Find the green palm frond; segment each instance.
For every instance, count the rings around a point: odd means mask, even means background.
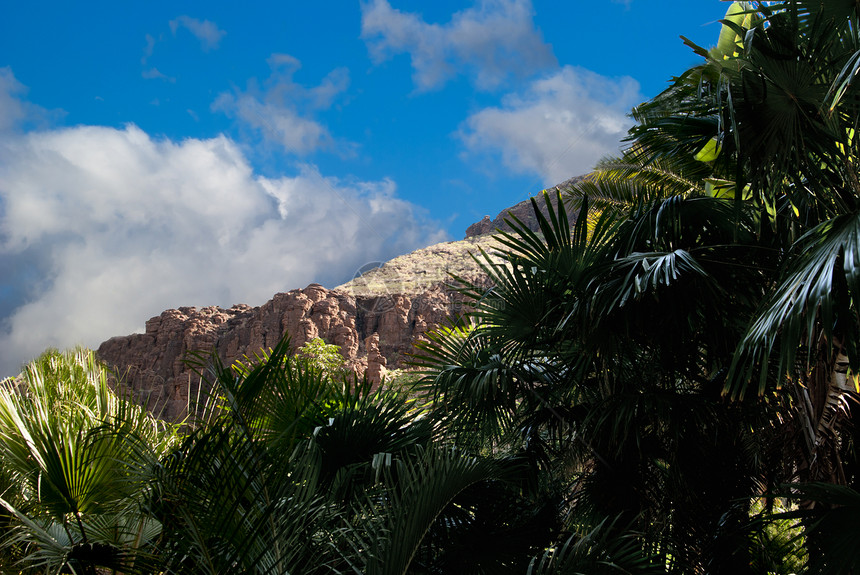
[[[322,547],[314,538],[317,522],[328,511],[318,496],[319,455],[312,445],[283,454],[275,461],[259,442],[250,441],[241,428],[223,422],[208,429],[201,429],[190,435],[175,453],[168,457],[157,471],[151,497],[146,508],[164,527],[162,542],[156,551],[169,572],[224,574],[233,572],[256,573],[287,572],[325,562]]]
[[[35,569],[43,569],[50,573],[59,573],[68,563],[68,555],[73,547],[81,540],[59,523],[49,520],[33,519],[26,513],[20,511],[5,500],[0,499],[0,503],[8,513],[17,519],[17,525],[8,531],[0,541],[5,549],[11,549],[17,546],[24,546],[28,551],[27,555],[21,562]]]
[[[546,218],[533,198],[533,210],[543,232],[539,236],[514,218],[508,221],[512,231],[499,234],[497,239],[503,247],[507,267],[498,266],[499,271],[493,278],[495,285],[490,292],[492,296],[485,305],[476,305],[475,316],[480,319],[489,337],[514,352],[509,356],[526,361],[538,357],[548,358],[568,353],[565,332],[582,329],[591,321],[587,298],[581,297],[586,292],[598,266],[608,258],[613,236],[619,229],[620,221],[608,211],[591,218],[588,198],[582,202],[576,219],[571,227],[565,213],[561,194],[557,191],[554,198],[545,192]]]
[[[200,410],[201,423],[211,422],[220,417],[226,417],[244,430],[248,437],[269,442],[288,453],[324,420],[324,412],[336,396],[342,382],[337,383],[310,359],[291,355],[290,336],[286,333],[273,349],[260,351],[255,357],[238,361],[227,367],[215,353],[193,356],[188,362],[197,372],[209,392],[205,407]]]
[[[176,443],[177,428],[154,420],[144,409],[117,396],[110,388],[108,371],[97,362],[93,353],[83,349],[62,353],[50,351],[25,367],[21,385],[4,384],[0,390],[0,447],[5,465],[18,480],[18,493],[10,492],[3,495],[5,507],[15,516],[14,535],[2,545],[27,545],[29,551],[22,561],[26,564],[41,565],[51,570],[67,567],[90,571],[96,566],[127,569],[132,563],[145,564],[143,549],[157,533],[157,528],[146,528],[137,536],[131,536],[134,526],[152,525],[140,512],[139,506],[151,463]]]
[[[582,300],[578,297],[586,289],[596,264],[606,257],[617,221],[607,214],[589,222],[587,200],[572,224],[568,220],[559,191],[553,197],[545,193],[543,210],[533,198],[533,210],[542,232],[535,233],[513,216],[507,221],[512,230],[498,235],[504,261],[498,265],[485,254],[476,258],[490,278],[492,287],[488,289],[475,286],[465,293],[472,301],[472,326],[457,326],[428,334],[428,339],[416,345],[415,364],[427,374],[418,388],[435,401],[434,412],[458,438],[497,442],[515,430],[514,422],[532,409],[544,410],[560,404],[557,395],[567,393],[565,386],[554,385],[561,378],[555,366],[564,365],[575,352],[575,341],[567,336],[589,322],[587,306],[578,307]]]
[[[378,468],[382,483],[379,491],[369,493],[364,500],[357,503],[355,516],[363,518],[361,523],[351,523],[342,534],[349,542],[342,547],[360,551],[351,561],[358,572],[370,575],[405,575],[413,570],[417,563],[424,563],[424,569],[430,568],[438,551],[429,546],[428,535],[438,521],[450,526],[459,521],[469,521],[468,517],[460,514],[455,503],[461,495],[474,485],[490,481],[503,481],[512,476],[513,470],[495,461],[470,456],[459,451],[440,448],[419,449],[414,455],[399,457],[386,464],[386,458],[378,458]]]
[[[808,508],[777,514],[777,518],[800,519],[799,524],[805,528],[804,535],[811,550],[808,564],[802,573],[817,574],[831,573],[838,574],[855,573],[860,566],[860,557],[857,553],[856,543],[860,532],[860,525],[857,520],[860,509],[860,493],[850,487],[823,483],[784,484],[778,493],[798,502],[805,502]],[[814,502],[814,507],[810,508],[809,502]]]
[[[584,197],[588,197],[591,207],[599,212],[610,210],[626,216],[637,206],[674,196],[702,195],[706,193],[706,181],[714,175],[713,168],[705,162],[696,160],[693,156],[686,158],[678,157],[652,159],[638,152],[635,146],[619,158],[606,158],[600,161],[587,178],[562,191],[574,207],[579,207]]]
[[[506,434],[515,414],[522,389],[513,367],[494,349],[479,328],[456,328],[442,329],[426,335],[427,340],[415,343],[416,351],[413,357],[414,365],[422,369],[426,375],[416,385],[416,390],[426,396],[433,406],[432,414],[456,437],[478,445],[496,441]]]
[[[668,253],[657,252],[645,253],[636,252],[614,261],[614,267],[619,276],[616,286],[612,281],[604,283],[600,288],[611,294],[612,299],[607,307],[620,308],[630,301],[640,298],[644,293],[655,292],[673,285],[683,277],[694,276],[705,278],[709,275],[690,253],[682,248]]]
[[[326,421],[313,431],[313,440],[320,456],[320,485],[330,489],[330,497],[344,501],[361,496],[361,492],[372,482],[373,474],[371,467],[374,457],[380,453],[397,454],[429,445],[435,432],[432,420],[415,405],[415,400],[409,398],[406,393],[387,389],[381,386],[375,389],[365,380],[361,386],[344,386],[341,397],[326,412]]]
[[[613,520],[606,518],[592,527],[580,528],[564,540],[533,559],[527,571],[528,575],[613,575],[621,573],[632,575],[654,575],[664,572],[663,568],[645,551],[639,534],[622,528],[617,519]]]
[[[646,349],[664,348],[668,354],[664,359],[696,379],[709,371],[720,370],[744,327],[743,318],[755,308],[773,258],[769,250],[758,242],[754,234],[755,220],[744,210],[737,216],[732,201],[708,197],[685,197],[676,196],[638,207],[614,234],[610,255],[592,268],[590,282],[582,297],[591,313],[580,329],[586,348],[606,359],[618,354],[641,354]]]
[[[730,86],[724,82],[723,64],[707,63],[687,71],[675,80],[671,86],[655,98],[634,108],[632,114],[637,123],[630,131],[628,138],[633,144],[625,156],[628,162],[647,168],[655,165],[659,169],[651,176],[659,176],[660,183],[671,185],[667,188],[680,191],[674,183],[675,175],[667,178],[662,172],[682,174],[691,179],[708,171],[718,175],[733,177],[735,169],[732,154],[735,143],[730,134],[722,133],[727,121],[721,115],[722,98],[729,93]],[[713,142],[720,152],[712,162],[696,162],[696,155]]]
[[[770,358],[774,352],[778,353],[775,366],[779,380],[785,375],[797,375],[796,360],[798,344],[820,332],[832,347],[838,339],[847,348],[853,371],[860,368],[860,349],[858,345],[857,299],[860,294],[860,214],[852,214],[838,217],[818,225],[801,238],[793,249],[796,254],[785,274],[763,306],[761,313],[756,316],[740,344],[732,368],[730,384],[726,391],[734,396],[742,396],[758,368],[757,387],[760,394],[765,389],[769,375]],[[810,364],[814,346],[809,344],[806,362]]]

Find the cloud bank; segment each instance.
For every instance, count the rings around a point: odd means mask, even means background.
[[[429,24],[418,15],[394,9],[387,0],[372,0],[362,4],[362,37],[367,44],[372,58],[379,63],[397,54],[408,53],[411,57],[414,83],[420,92],[439,87],[459,73],[469,74],[479,89],[493,89],[504,83],[510,77],[525,77],[556,63],[551,49],[533,23],[534,12],[529,0],[482,0],[477,7],[455,13],[447,24]]]
[[[637,82],[629,77],[611,79],[581,68],[566,66],[549,76],[535,80],[524,91],[504,96],[501,106],[486,108],[470,115],[465,121],[458,134],[466,148],[468,157],[484,155],[500,156],[505,166],[515,172],[538,174],[545,186],[551,186],[591,170],[596,162],[604,156],[618,152],[620,143],[633,123],[626,115],[633,106],[642,100]]]
[[[446,238],[415,206],[397,197],[395,184],[387,180],[363,182],[324,177],[313,165],[299,165],[293,175],[268,179],[255,173],[237,144],[225,136],[177,141],[154,138],[131,124],[122,129],[92,126],[4,134],[0,141],[0,269],[5,274],[0,294],[0,376],[14,375],[22,363],[49,346],[96,345],[109,337],[142,329],[145,320],[167,308],[188,305],[261,304],[274,294],[317,281],[331,285],[351,278],[353,272],[368,261],[378,261]],[[0,118],[14,118],[21,114],[5,103],[16,101],[7,89]]]

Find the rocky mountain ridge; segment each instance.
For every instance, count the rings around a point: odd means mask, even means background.
[[[466,238],[495,233],[497,230],[504,231],[510,231],[510,226],[504,221],[512,216],[524,223],[530,230],[539,231],[537,218],[532,207],[531,198],[520,202],[500,212],[495,218],[491,219],[489,215],[483,217],[483,219],[469,226],[466,231]],[[547,190],[551,192],[555,190],[564,190],[585,179],[586,176],[577,176],[567,180],[556,186]],[[548,214],[542,199],[538,198],[538,205],[544,215]]]
[[[463,297],[449,285],[451,272],[472,283],[484,282],[485,276],[470,254],[483,250],[491,255],[496,244],[491,234],[503,224],[503,214],[512,213],[534,230],[538,228],[529,200],[503,211],[494,221],[487,217],[468,228],[466,240],[441,243],[397,257],[382,265],[370,265],[351,281],[330,290],[318,284],[277,294],[259,308],[242,304],[226,309],[214,306],[201,308],[189,307],[167,310],[147,321],[144,333],[114,337],[102,343],[98,350],[99,357],[114,369],[129,388],[136,399],[166,419],[178,419],[185,415],[199,388],[199,378],[185,361],[190,354],[216,352],[226,364],[274,346],[287,332],[294,350],[315,337],[339,346],[347,367],[358,373],[366,372],[372,381],[379,382],[389,368],[401,368],[416,339],[463,312]]]
[[[182,307],[165,311],[147,321],[145,332],[112,338],[102,343],[98,350],[99,357],[113,368],[130,388],[135,399],[148,405],[150,409],[168,419],[182,418],[195,396],[199,378],[185,361],[190,353],[215,351],[226,364],[275,345],[285,333],[289,333],[294,350],[317,336],[339,347],[348,367],[359,374],[366,370],[371,381],[378,382],[389,368],[401,368],[416,338],[462,312],[462,296],[448,285],[448,271],[456,270],[461,277],[476,283],[483,275],[468,254],[482,248],[489,251],[493,242],[490,236],[477,236],[463,241],[442,243],[398,257],[333,290],[316,284],[278,294],[261,306],[236,305],[228,309],[217,307]]]

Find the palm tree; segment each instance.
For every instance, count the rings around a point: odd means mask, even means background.
[[[664,571],[656,561],[643,553],[635,533],[629,533],[619,536],[615,522],[605,519],[593,527],[581,528],[574,532],[563,541],[547,550],[540,556],[534,558],[529,566],[528,575],[550,575],[570,573],[587,573],[591,575],[608,575],[620,572],[641,575],[656,575]]]
[[[8,379],[0,387],[0,453],[10,485],[4,492],[0,501],[8,514],[11,525],[2,544],[21,557],[25,563],[54,573],[64,568],[92,574],[96,567],[122,569],[146,563],[148,546],[157,537],[161,527],[138,508],[145,493],[141,488],[148,462],[164,454],[176,440],[176,428],[153,419],[144,409],[118,396],[109,386],[109,373],[95,358],[92,352],[80,349],[62,353],[50,350],[26,366],[19,381]]]
[[[859,14],[856,3],[787,1],[763,4],[736,3],[729,9],[719,47],[709,51],[693,46],[707,61],[681,75],[668,91],[634,111],[639,124],[632,132],[626,173],[609,163],[599,168],[592,187],[611,200],[654,197],[654,171],[661,173],[659,190],[686,196],[690,193],[665,184],[663,165],[667,160],[702,160],[711,173],[690,189],[731,198],[739,222],[745,213],[754,217],[757,244],[774,255],[765,261],[759,302],[737,344],[723,392],[741,399],[753,383],[759,396],[768,396],[787,383],[790,410],[781,435],[787,448],[784,466],[804,479],[857,484],[856,436],[841,426],[857,409],[845,400],[858,391],[855,378],[849,374],[858,367],[858,237],[858,186],[855,133],[860,115],[852,81],[860,66]],[[635,186],[647,193],[635,196],[624,192]],[[621,172],[619,186],[611,178]]]
[[[590,524],[635,525],[642,531],[638,541],[678,572],[722,568],[743,572],[750,533],[746,527],[752,500],[765,483],[775,484],[789,477],[782,468],[765,464],[783,454],[768,448],[786,399],[775,394],[763,407],[756,401],[732,403],[720,395],[745,318],[753,312],[764,276],[748,250],[756,245],[753,217],[744,217],[739,224],[731,200],[693,194],[637,202],[628,213],[604,209],[601,216],[589,217],[589,197],[582,196],[580,212],[571,229],[557,193],[554,204],[545,194],[546,218],[533,200],[542,234],[535,234],[512,217],[511,232],[498,235],[504,265],[484,255],[477,256],[494,285],[488,292],[474,285],[461,288],[472,300],[474,323],[440,331],[420,346],[416,360],[427,372],[422,388],[434,402],[434,414],[449,435],[465,442],[478,438],[490,440],[496,452],[520,454],[544,469],[555,482],[576,478],[570,492],[576,517],[594,514]]]
[[[198,363],[214,394],[197,427],[174,452],[162,459],[147,509],[165,528],[156,550],[169,572],[246,573],[296,572],[309,573],[342,572],[392,574],[443,572],[454,564],[461,573],[491,568],[500,573],[524,571],[530,554],[548,544],[554,511],[549,513],[525,500],[519,485],[528,471],[518,460],[493,458],[453,447],[440,438],[433,424],[402,391],[375,388],[366,380],[332,379],[307,356],[289,356],[290,342],[286,337],[274,349],[228,367],[213,355],[208,368]],[[507,544],[506,554],[486,540],[490,534]]]
[[[213,393],[199,417],[185,422],[183,431],[155,422],[144,409],[124,402],[108,387],[108,375],[89,352],[50,353],[26,368],[21,386],[10,380],[0,392],[0,432],[3,438],[3,471],[11,487],[3,493],[6,526],[1,547],[21,561],[19,567],[36,572],[98,573],[105,569],[123,573],[357,573],[476,572],[521,573],[531,556],[550,542],[556,523],[558,501],[537,502],[526,496],[530,473],[523,461],[469,452],[443,441],[433,424],[404,392],[372,387],[367,380],[334,379],[311,358],[291,355],[287,337],[273,349],[226,367],[215,356],[197,364]]]
[[[858,144],[854,136],[860,116],[860,102],[851,84],[860,63],[859,8],[851,2],[808,2],[788,0],[776,3],[734,3],[729,10],[718,48],[708,51],[693,45],[706,62],[681,74],[667,91],[633,112],[639,124],[631,131],[632,151],[640,166],[656,167],[669,158],[705,158],[712,174],[702,181],[707,184],[719,183],[724,195],[733,197],[736,211],[756,214],[759,243],[773,252],[775,267],[764,287],[763,297],[737,348],[725,391],[733,397],[744,397],[751,385],[759,394],[787,383],[795,397],[804,437],[801,443],[805,461],[800,465],[804,478],[843,482],[857,480],[844,467],[844,449],[839,430],[849,411],[844,398],[857,387],[846,371],[860,368],[858,308],[858,206],[860,187],[856,163]]]

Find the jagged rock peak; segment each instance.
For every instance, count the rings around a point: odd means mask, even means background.
[[[144,333],[111,338],[99,347],[98,356],[115,369],[136,400],[146,404],[154,412],[167,419],[181,419],[195,400],[200,382],[192,367],[185,362],[190,354],[216,352],[226,365],[274,346],[286,332],[290,335],[293,352],[315,336],[339,346],[347,367],[357,373],[367,372],[371,381],[378,382],[388,369],[401,367],[415,340],[462,311],[462,297],[441,283],[436,283],[419,292],[399,293],[395,291],[374,293],[367,289],[356,295],[347,288],[327,289],[317,284],[276,295],[260,307],[240,305],[227,309],[216,307],[197,308],[187,307],[165,311],[147,321]]]
[[[504,220],[512,215],[521,221],[532,231],[539,231],[538,221],[534,213],[530,198],[518,203],[513,206],[502,211],[492,220],[488,214],[479,221],[470,225],[466,230],[466,239],[494,233],[498,230],[507,231],[511,229]],[[577,176],[546,190],[551,191],[558,189],[562,191],[583,180],[586,176]],[[541,200],[538,204],[545,216],[546,210]],[[575,212],[568,210],[568,215],[572,216]]]
[[[393,259],[384,264],[372,263],[363,267],[353,280],[331,290],[317,284],[274,295],[272,299],[257,308],[242,304],[226,309],[213,306],[204,308],[182,307],[165,311],[147,321],[144,333],[111,338],[98,348],[99,357],[114,368],[135,398],[163,417],[174,420],[183,417],[197,396],[201,382],[186,360],[194,353],[217,353],[225,365],[273,346],[288,332],[294,351],[316,336],[339,346],[347,366],[357,373],[367,372],[372,381],[378,381],[389,369],[402,367],[416,340],[424,334],[463,312],[463,296],[449,285],[452,273],[471,283],[485,282],[486,276],[471,255],[482,250],[498,262],[493,253],[498,245],[489,233],[503,226],[502,218],[510,211],[528,225],[537,228],[530,201],[518,204],[491,221],[489,217],[470,227],[466,240],[436,244]],[[558,186],[563,187],[579,179],[575,178]]]

